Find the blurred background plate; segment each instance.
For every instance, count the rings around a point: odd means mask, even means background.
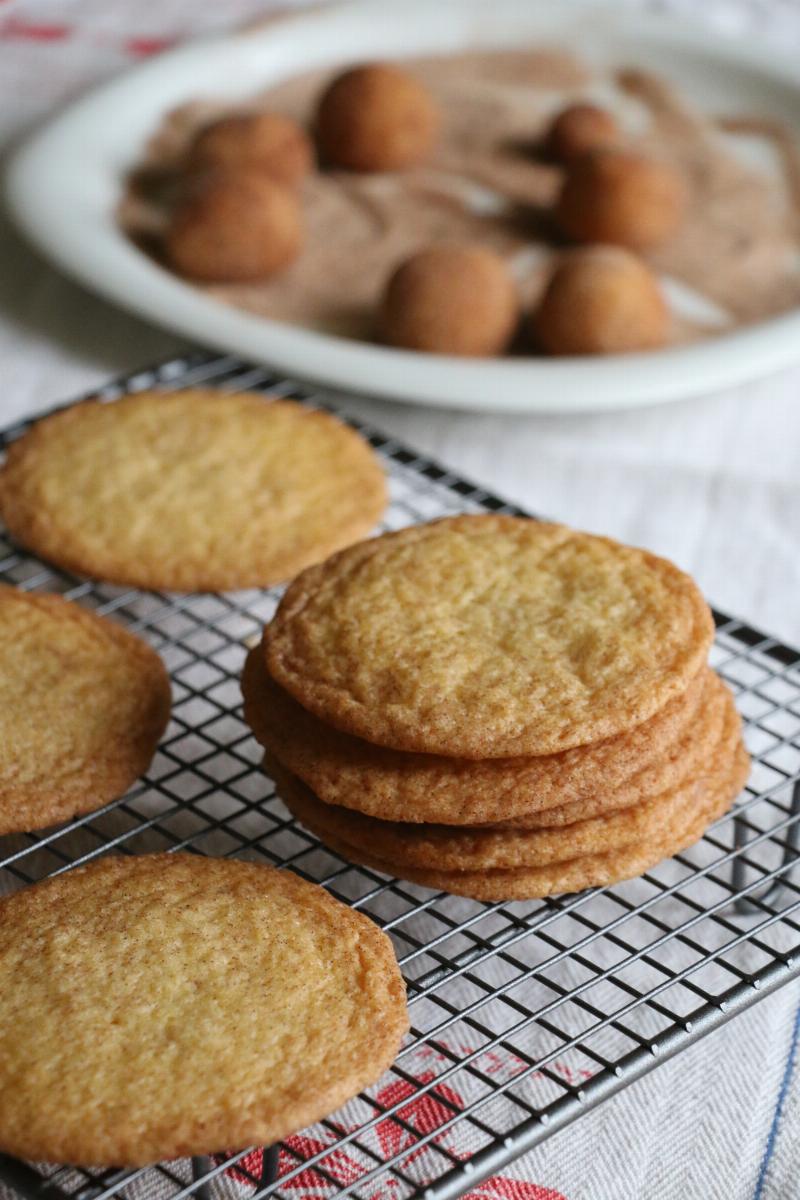
[[[199,96],[239,98],[306,69],[361,60],[547,43],[564,45],[597,66],[633,65],[656,69],[679,86],[690,101],[708,112],[776,117],[800,132],[800,84],[794,64],[780,64],[773,53],[728,40],[676,18],[607,8],[581,1],[557,6],[545,0],[437,0],[405,0],[402,4],[362,0],[333,8],[300,12],[244,33],[194,42],[143,64],[80,100],[34,135],[12,158],[6,177],[6,198],[15,221],[48,258],[97,292],[155,322],[199,341],[328,385],[409,402],[480,411],[557,412],[600,411],[686,398],[755,378],[800,360],[800,310],[697,343],[651,353],[588,359],[523,359],[474,361],[398,351],[339,338],[244,313],[211,298],[161,268],[122,235],[113,217],[125,177],[163,116],[175,106]]]

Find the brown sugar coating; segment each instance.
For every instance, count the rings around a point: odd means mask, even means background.
[[[556,216],[562,231],[574,241],[610,243],[644,251],[662,244],[677,229],[686,205],[686,188],[680,173],[669,164],[630,150],[607,148],[580,157],[571,165],[556,205]]]
[[[300,124],[284,115],[270,112],[232,114],[202,128],[189,148],[186,165],[191,169],[230,169],[246,167],[261,171],[281,183],[291,186],[297,186],[313,167],[314,154],[311,140]]]
[[[381,337],[392,346],[437,353],[479,357],[501,354],[513,335],[517,324],[519,303],[515,283],[502,259],[494,253],[479,246],[434,246],[421,251],[402,263],[390,278],[381,306],[379,324]]]
[[[565,108],[558,113],[549,127],[544,143],[547,156],[557,162],[568,164],[587,152],[614,145],[619,139],[620,133],[616,119],[609,111],[599,106],[587,103],[576,103]]]
[[[238,282],[268,277],[289,265],[299,254],[303,239],[302,221],[298,201],[290,189],[258,171],[248,169],[213,174],[196,182],[173,212],[165,238],[165,249],[172,266],[181,274],[203,281]]]
[[[656,277],[641,259],[621,247],[595,246],[575,251],[565,256],[554,272],[532,321],[534,338],[542,350],[553,355],[609,354],[657,348],[666,344],[670,322],[669,311]]]
[[[784,123],[747,116],[746,101],[739,116],[722,118],[723,138],[716,115],[699,110],[677,82],[662,78],[654,61],[646,70],[585,60],[578,47],[535,45],[498,50],[486,47],[403,60],[398,65],[429,89],[443,116],[433,156],[419,168],[387,175],[338,171],[313,171],[302,188],[307,248],[290,270],[259,283],[210,285],[209,296],[240,311],[339,337],[371,341],[382,288],[397,264],[423,246],[446,242],[479,243],[528,268],[520,284],[523,302],[540,295],[542,269],[549,259],[552,208],[566,172],[533,150],[560,109],[573,101],[592,99],[618,116],[622,129],[621,146],[668,161],[686,175],[691,201],[678,230],[656,253],[658,270],[710,302],[720,313],[679,300],[669,344],[682,345],[719,336],[722,318],[728,332],[792,309],[800,303],[800,273],[795,268],[800,193],[789,181],[800,174],[800,153]],[[156,125],[139,161],[124,181],[116,216],[122,230],[142,252],[151,254],[170,209],[172,176],[201,127],[234,111],[230,99],[205,96],[170,109]],[[321,94],[342,67],[323,66],[283,78],[236,103],[237,110],[283,112],[314,135],[314,117]],[[736,149],[738,139],[755,133],[775,152],[774,169],[764,170]]]
[[[370,64],[349,70],[335,78],[321,96],[316,113],[316,131],[321,158],[330,165],[358,171],[388,171],[402,169],[422,162],[429,156],[439,131],[440,117],[437,105],[423,84],[401,68],[387,64]]]

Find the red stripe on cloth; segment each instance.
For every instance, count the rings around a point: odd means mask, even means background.
[[[74,27],[64,24],[36,23],[23,21],[17,18],[9,17],[0,24],[0,37],[8,39],[17,39],[41,42],[51,42],[64,40],[70,37]]]
[[[135,57],[144,57],[159,53],[174,45],[177,39],[173,37],[135,37],[123,42],[123,48],[125,52]]]
[[[356,1183],[366,1169],[345,1152],[304,1134],[296,1134],[286,1140],[286,1149],[280,1148],[279,1175],[283,1175],[297,1166],[297,1157],[310,1157],[329,1148],[331,1152],[320,1162],[329,1178],[309,1167],[284,1184],[284,1188],[299,1192],[293,1200],[325,1200],[330,1197],[333,1187],[330,1176],[343,1185]],[[562,1193],[542,1185],[505,1176],[492,1176],[466,1195],[463,1200],[568,1200]],[[252,1177],[260,1178],[264,1154],[259,1148],[244,1156],[238,1164],[226,1169],[225,1174],[252,1187]],[[375,1193],[371,1200],[387,1200],[387,1194]],[[397,1184],[391,1181],[392,1190]]]

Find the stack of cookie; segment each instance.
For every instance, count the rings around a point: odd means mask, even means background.
[[[731,694],[706,663],[714,628],[711,614],[694,582],[672,564],[644,551],[556,525],[502,516],[470,516],[438,521],[358,544],[303,572],[289,588],[261,644],[249,654],[243,679],[246,718],[266,751],[266,767],[291,811],[329,846],[349,859],[422,884],[483,900],[531,898],[629,879],[694,842],[731,803],[746,779],[748,760]]]

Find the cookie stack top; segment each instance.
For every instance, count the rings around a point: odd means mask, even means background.
[[[705,662],[714,632],[711,612],[694,582],[674,565],[650,553],[559,525],[510,516],[452,517],[361,543],[302,573],[289,588],[264,639],[265,661],[269,675],[308,711],[332,727],[386,748],[472,760],[550,755],[609,739],[635,728],[684,693]]]

